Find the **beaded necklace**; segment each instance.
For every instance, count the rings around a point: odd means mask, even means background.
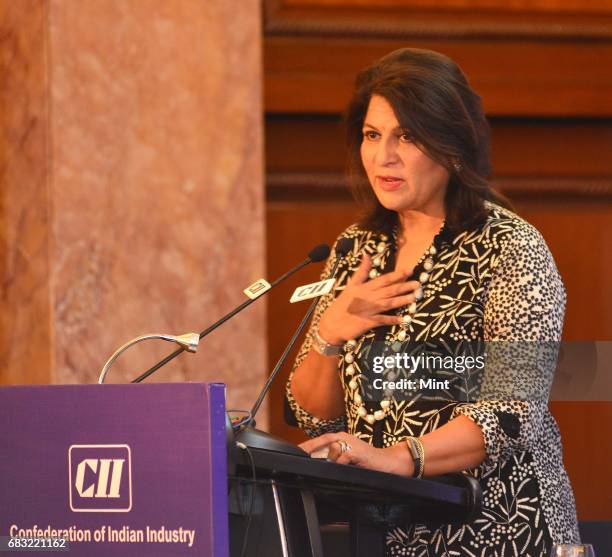
[[[357,407],[357,415],[371,425],[384,419],[388,413],[393,399],[392,391],[385,391],[385,397],[379,402],[380,408],[369,414],[363,401],[361,385],[361,375],[355,365],[355,353],[359,345],[357,340],[351,339],[344,344],[344,351],[345,373],[351,378],[348,384],[350,391],[350,398]],[[395,332],[394,336],[397,341],[402,342],[407,338],[407,330],[411,323],[417,310],[418,304],[423,298],[423,286],[429,281],[434,264],[434,258],[437,253],[436,240],[445,226],[444,222],[431,244],[423,254],[415,266],[415,268],[422,264],[424,269],[419,275],[418,281],[419,285],[415,291],[416,301],[408,305],[407,312],[402,317],[402,322],[399,326],[399,330]],[[373,268],[368,275],[372,280],[381,274],[378,269],[382,264],[382,257],[390,248],[387,235],[381,235],[376,250],[378,255],[373,258]],[[395,239],[398,233],[394,233]]]

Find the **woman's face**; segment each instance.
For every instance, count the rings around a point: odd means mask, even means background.
[[[409,130],[401,128],[390,104],[382,96],[372,95],[364,122],[361,150],[361,160],[372,188],[380,203],[386,208],[401,213],[412,211],[424,212],[432,216],[444,216],[444,198],[450,174],[443,166],[433,160],[414,143]]]

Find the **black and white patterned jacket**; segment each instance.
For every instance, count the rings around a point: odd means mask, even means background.
[[[338,368],[345,392],[345,415],[333,420],[323,420],[311,415],[298,405],[291,393],[291,375],[287,387],[287,399],[300,427],[312,437],[330,431],[344,430],[380,447],[396,444],[408,436],[424,435],[460,415],[466,415],[482,428],[487,458],[479,468],[465,471],[479,479],[483,490],[483,511],[472,523],[460,526],[449,525],[430,530],[425,524],[391,530],[387,537],[387,555],[462,556],[547,556],[552,542],[579,542],[573,493],[562,460],[562,446],[558,428],[548,409],[548,393],[551,378],[544,370],[525,364],[531,359],[518,348],[560,340],[565,307],[565,290],[548,247],[538,231],[511,211],[490,203],[488,220],[479,229],[453,236],[444,228],[435,239],[436,255],[429,279],[423,287],[424,295],[401,342],[402,351],[418,342],[462,342],[485,341],[513,347],[495,376],[498,384],[491,393],[508,380],[515,390],[518,384],[544,396],[502,397],[481,396],[473,402],[458,402],[456,398],[431,402],[409,399],[393,401],[386,418],[371,424],[358,414],[344,358],[338,358]],[[295,365],[299,365],[308,353],[320,317],[359,265],[364,253],[379,258],[377,269],[382,273],[393,270],[395,263],[395,238],[361,229],[353,224],[339,236],[353,240],[353,250],[340,261],[335,290],[321,299]],[[374,343],[397,347],[399,326],[377,328],[357,339],[355,366],[365,368]],[[322,276],[326,279],[337,259],[333,250]],[[381,254],[380,245],[389,246]],[[423,270],[417,265],[415,276]]]

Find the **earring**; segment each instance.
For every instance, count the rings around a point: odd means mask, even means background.
[[[457,173],[460,173],[462,171],[463,167],[461,160],[457,158],[454,158],[452,162],[454,169]]]

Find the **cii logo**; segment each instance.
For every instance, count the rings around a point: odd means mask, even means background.
[[[68,452],[70,498],[70,509],[75,512],[130,512],[132,505],[131,452],[129,445],[71,445]]]
[[[300,286],[294,291],[290,299],[290,303],[294,303],[320,296],[324,295],[330,292],[334,286],[335,280],[334,278],[324,280],[306,285]]]

